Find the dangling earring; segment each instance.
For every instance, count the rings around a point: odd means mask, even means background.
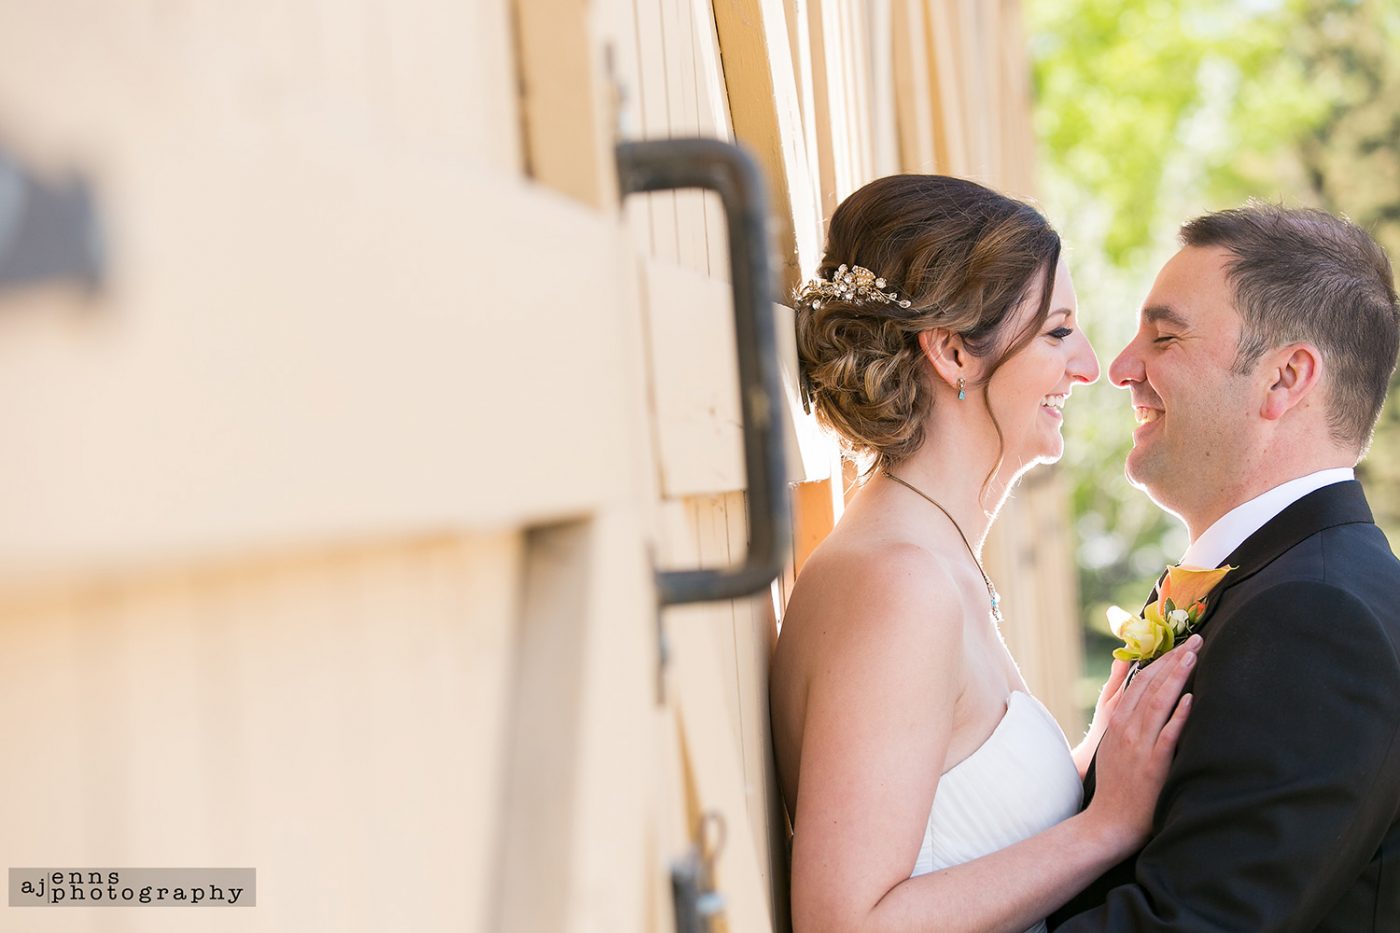
[[[960,401],[965,400],[966,396],[965,389],[965,380],[961,376],[958,380],[958,400]]]

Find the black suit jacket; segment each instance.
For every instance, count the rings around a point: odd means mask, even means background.
[[[1070,933],[1093,931],[1327,931],[1373,933],[1400,931],[1400,565],[1372,517],[1359,483],[1346,482],[1318,489],[1291,505],[1243,543],[1225,562],[1237,567],[1211,595],[1201,629],[1204,644],[1186,689],[1195,694],[1193,707],[1155,811],[1153,833],[1143,850],[1115,867],[1051,918],[1051,928]],[[1091,770],[1086,786],[1086,806],[1093,793]]]

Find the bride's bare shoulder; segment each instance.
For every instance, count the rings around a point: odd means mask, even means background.
[[[848,748],[847,742],[905,728],[896,721],[913,709],[926,717],[941,709],[951,712],[962,684],[963,610],[957,587],[944,557],[914,540],[885,533],[853,535],[838,527],[805,563],[787,606],[771,666],[769,686],[774,742],[786,800],[795,801],[798,768],[812,723],[820,725],[818,747]]]
[[[918,542],[896,536],[873,534],[845,535],[833,534],[813,553],[799,575],[783,621],[784,633],[817,630],[839,642],[843,632],[855,628],[863,639],[877,633],[898,636],[905,627],[918,634],[941,638],[956,636],[961,627],[961,603],[946,558]]]

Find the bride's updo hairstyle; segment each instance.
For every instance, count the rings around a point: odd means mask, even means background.
[[[924,444],[925,422],[932,400],[929,372],[917,338],[921,332],[941,327],[961,336],[969,353],[990,361],[979,387],[985,400],[986,382],[999,365],[1031,341],[1047,319],[1060,247],[1060,237],[1036,209],[967,180],[937,175],[893,175],[869,183],[846,198],[831,217],[825,254],[817,275],[830,282],[842,266],[862,266],[881,278],[900,300],[883,303],[825,296],[796,303],[796,336],[804,381],[817,417],[871,473],[892,467]],[[1036,317],[1022,332],[1010,335],[1008,324],[1037,283],[1043,283]]]

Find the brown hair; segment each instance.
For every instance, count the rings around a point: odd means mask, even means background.
[[[1320,211],[1254,203],[1242,208],[1203,215],[1184,224],[1179,234],[1184,245],[1194,247],[1222,246],[1233,254],[1225,270],[1243,326],[1232,371],[1247,374],[1267,351],[1299,340],[1314,344],[1328,366],[1329,427],[1334,441],[1366,449],[1383,404],[1400,345],[1400,311],[1390,263],[1384,251],[1364,230],[1349,221]]]
[[[921,332],[941,327],[960,335],[974,357],[994,356],[981,390],[1001,363],[1028,343],[1047,318],[1060,247],[1060,237],[1036,209],[967,180],[938,175],[895,175],[872,181],[846,198],[831,217],[825,255],[817,274],[829,280],[841,264],[864,266],[883,278],[910,307],[826,298],[797,305],[796,330],[800,365],[819,421],[835,432],[854,455],[868,461],[868,473],[889,467],[918,450],[925,440],[925,420],[932,398],[918,337]],[[1038,270],[1044,282],[1035,321],[1014,339],[1005,340],[1004,325],[1031,291]]]

